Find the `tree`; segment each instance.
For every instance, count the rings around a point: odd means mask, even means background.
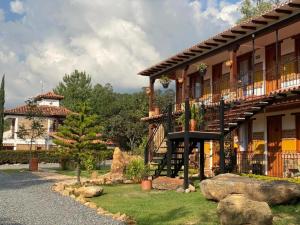
[[[79,108],[79,112],[68,115],[62,126],[61,125],[58,129],[57,137],[54,139],[54,143],[62,147],[63,151],[67,151],[76,162],[76,169],[77,183],[80,184],[80,180],[81,168],[82,162],[87,154],[89,154],[91,150],[101,149],[103,146],[100,141],[100,135],[98,135],[102,128],[97,124],[97,116],[91,114],[90,108],[85,104],[81,104]]]
[[[69,75],[67,74],[63,77],[63,81],[59,83],[57,87],[54,90],[54,92],[65,97],[63,101],[62,100],[62,105],[71,110],[75,112],[79,110],[80,110],[80,105],[84,103],[89,102],[91,97],[92,91],[91,77],[84,72],[80,72],[76,69],[74,72]]]
[[[257,1],[249,0],[243,0],[242,4],[240,8],[240,11],[242,15],[242,18],[237,22],[242,22],[253,17],[261,14],[271,9],[274,4],[277,4],[281,1],[277,0],[255,0]]]
[[[28,100],[26,101],[27,105],[27,109],[26,118],[29,122],[29,125],[26,126],[23,124],[19,126],[19,130],[17,133],[18,137],[26,141],[29,140],[30,146],[30,153],[31,155],[33,144],[37,138],[44,136],[46,132],[46,129],[44,128],[42,116],[43,116],[42,112],[39,109],[36,103],[32,100]]]
[[[3,149],[3,135],[5,126],[4,121],[4,112],[5,96],[5,75],[3,75],[1,84],[0,93],[0,150]]]

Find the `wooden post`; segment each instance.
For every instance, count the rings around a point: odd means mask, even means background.
[[[200,125],[200,132],[201,130],[205,131],[204,119],[205,113],[205,106],[203,102],[202,101],[200,111],[200,115],[202,119],[202,123]]]
[[[182,72],[183,83],[182,84],[182,101],[183,101],[187,98],[189,97],[189,90],[188,85],[189,87],[188,82],[187,72],[189,67],[189,66],[187,66]]]
[[[237,52],[239,48],[239,47],[237,44],[230,52],[230,59],[232,62],[232,64],[230,68],[230,88],[231,92],[233,92],[237,90],[237,72],[238,74],[237,67]]]
[[[155,97],[154,88],[155,79],[150,78],[150,82],[149,86],[150,90],[149,99],[149,111],[153,111],[154,109],[154,101]]]
[[[202,140],[200,141],[199,154],[199,175],[200,181],[204,180],[205,176],[204,172],[205,164],[204,148],[204,140]]]
[[[173,145],[170,139],[168,138],[167,139],[167,177],[171,177],[172,173],[171,168],[172,165],[171,164],[172,157]],[[166,130],[167,135],[166,136],[168,137],[168,133],[172,132],[172,106],[170,103],[168,106],[167,129],[167,132]]]
[[[253,34],[252,37],[252,75],[251,73],[252,77],[252,94],[254,97],[254,93],[255,87],[254,89],[255,79],[254,80],[255,72],[255,34]]]
[[[189,176],[189,170],[188,172],[189,166],[189,153],[190,147],[189,132],[190,114],[190,109],[189,98],[186,98],[185,103],[185,122],[184,141],[184,189],[187,189],[189,185],[189,180],[188,182]]]
[[[220,148],[220,173],[224,173],[225,171],[225,161],[224,144],[224,100],[225,99],[221,98],[220,103],[220,138],[219,142]]]
[[[279,54],[278,56],[279,52],[279,48],[278,44],[279,40],[278,30],[277,28],[275,32],[276,38],[276,44],[275,42],[276,48],[275,47],[276,51],[275,55],[276,53],[275,59],[276,57],[276,66],[275,70],[276,82],[276,89],[280,88],[279,87],[279,81],[278,83],[279,75]]]

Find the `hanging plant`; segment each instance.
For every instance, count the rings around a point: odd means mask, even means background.
[[[233,61],[231,60],[229,60],[225,62],[225,64],[227,67],[231,67],[233,63]]]
[[[164,88],[168,88],[170,81],[171,81],[170,78],[169,78],[165,75],[163,75],[159,80],[163,87]]]
[[[207,66],[208,68],[207,64],[203,63],[200,63],[198,66],[198,70],[201,76],[204,76],[205,75],[207,71]]]
[[[150,87],[146,87],[145,90],[147,95],[150,95],[151,93],[151,88]]]

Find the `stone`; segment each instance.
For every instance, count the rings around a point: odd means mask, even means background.
[[[120,148],[116,147],[113,154],[113,158],[111,166],[111,173],[116,174],[123,174],[126,167],[126,160]]]
[[[61,191],[63,192],[59,192],[64,196],[69,196],[70,195],[70,191],[66,190]]]
[[[185,192],[186,193],[190,193],[191,192],[190,189],[186,189]]]
[[[99,175],[97,171],[93,171],[91,174],[90,179],[92,180],[97,179]]]
[[[97,209],[97,207],[96,203],[90,202],[88,202],[88,207],[93,209]]]
[[[81,204],[85,204],[87,201],[81,194],[80,196],[76,198],[76,201],[80,202]]]
[[[58,192],[62,192],[65,188],[65,184],[61,183],[57,183],[52,186],[52,190]]]
[[[248,225],[272,225],[273,220],[273,216],[271,210],[269,206],[266,202],[262,202],[254,201],[249,199],[243,195],[239,194],[234,194],[228,196],[224,199],[219,202],[217,209],[217,213],[219,217],[221,225],[243,225],[247,224]]]
[[[181,187],[180,187],[175,191],[179,193],[184,193],[186,191]]]
[[[164,190],[177,190],[178,188],[183,186],[183,179],[176,178],[162,177],[158,177],[152,181],[152,185],[153,189]]]
[[[130,180],[124,180],[123,183],[126,184],[134,184],[134,181]]]
[[[274,205],[286,203],[296,200],[300,198],[300,185],[286,181],[265,181],[259,180],[252,178],[244,177],[232,174],[222,174],[210,179],[205,180],[200,183],[200,187],[203,194],[205,198],[212,200],[219,201],[225,198],[231,194],[244,194],[248,198],[255,201],[266,202],[270,205]]]
[[[196,190],[195,186],[194,186],[191,184],[189,184],[188,190],[189,188],[190,192],[196,192]]]
[[[74,190],[74,194],[78,196],[80,195],[84,197],[85,198],[90,198],[100,196],[103,192],[103,188],[98,186],[88,186],[86,187],[81,187]]]

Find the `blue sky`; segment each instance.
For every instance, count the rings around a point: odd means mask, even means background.
[[[139,90],[144,86],[148,85],[148,79],[137,75],[138,72],[177,52],[220,32],[234,24],[240,16],[238,9],[240,1],[230,0],[114,0],[0,0],[0,74],[6,73],[6,79],[7,106],[11,107],[21,103],[27,98],[38,94],[41,89],[41,80],[44,84],[45,90],[51,90],[55,87],[65,74],[69,74],[76,69],[84,71],[91,75],[94,83],[111,83],[116,91],[127,92]]]

